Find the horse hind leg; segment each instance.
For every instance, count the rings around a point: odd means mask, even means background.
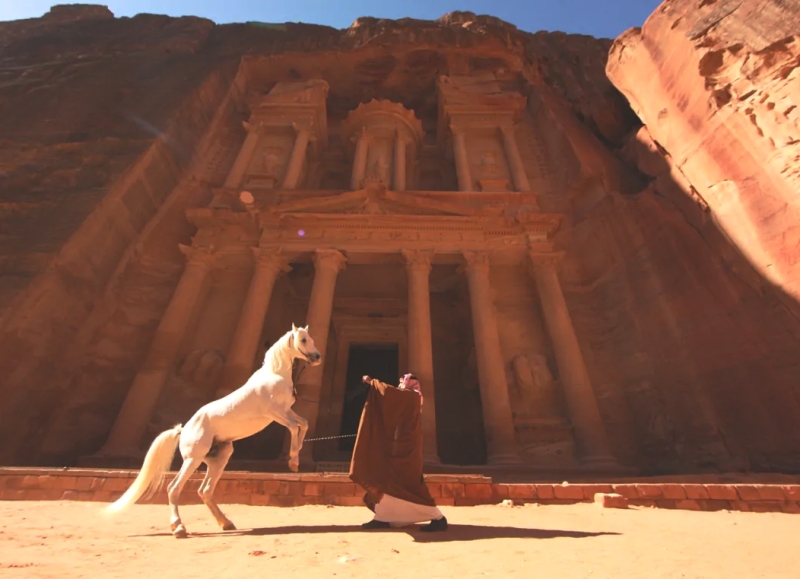
[[[297,414],[294,410],[290,409],[287,411],[287,415],[294,420],[297,424],[299,428],[298,443],[298,454],[303,446],[306,434],[308,430],[308,421],[303,417]]]
[[[216,486],[220,479],[234,450],[232,442],[219,443],[213,457],[208,455],[205,459],[207,466],[206,475],[198,491],[200,498],[209,509],[217,522],[223,530],[235,530],[235,526],[224,514],[214,500],[213,496]]]
[[[180,518],[178,507],[178,502],[182,491],[189,478],[199,467],[203,460],[202,458],[188,457],[184,461],[179,472],[170,484],[168,488],[168,497],[171,515],[170,518],[170,527],[175,538],[187,538],[187,532]]]

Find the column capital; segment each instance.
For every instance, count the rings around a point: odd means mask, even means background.
[[[412,250],[402,249],[401,253],[404,259],[407,270],[423,270],[430,273],[431,267],[431,261],[435,251],[433,250]]]
[[[464,136],[466,132],[464,128],[460,126],[453,124],[449,124],[449,128],[451,132],[454,136],[459,135]]]
[[[362,139],[365,140],[369,138],[370,136],[369,132],[366,126],[362,126],[360,129],[356,130],[350,138],[351,142],[357,142]]]
[[[515,136],[516,130],[516,125],[512,124],[504,124],[499,127],[500,131],[504,136],[511,137]]]
[[[488,276],[490,269],[490,253],[487,251],[466,251],[462,253],[465,260],[465,263],[463,269],[468,272],[472,271],[481,273]]]
[[[255,260],[257,268],[262,268],[273,269],[277,272],[288,272],[292,269],[289,264],[288,259],[284,256],[280,247],[259,246],[257,247],[251,247]]]
[[[329,269],[337,273],[346,267],[347,258],[340,251],[333,249],[316,249],[313,260],[316,270]]]
[[[555,270],[566,252],[562,251],[544,252],[531,249],[528,253],[529,258],[535,268],[548,269]]]
[[[296,121],[292,121],[291,125],[297,135],[300,135],[302,133],[306,133],[310,137],[311,128],[305,123],[299,123]]]
[[[185,245],[179,243],[179,249],[187,259],[188,264],[195,265],[204,265],[210,268],[214,265],[218,255],[214,248]]]
[[[242,121],[242,125],[248,134],[259,134],[263,126],[263,121],[259,120],[251,120],[249,121]]]

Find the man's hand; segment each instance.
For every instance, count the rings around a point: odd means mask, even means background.
[[[365,375],[362,377],[362,381],[367,384],[369,384],[372,380],[371,376]]]

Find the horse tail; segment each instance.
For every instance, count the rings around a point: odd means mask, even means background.
[[[106,507],[106,511],[112,513],[119,512],[133,504],[144,495],[156,492],[163,482],[164,476],[169,469],[179,442],[182,426],[178,424],[173,428],[163,432],[156,437],[145,456],[142,468],[133,483],[118,500]]]

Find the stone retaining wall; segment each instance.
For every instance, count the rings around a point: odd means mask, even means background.
[[[470,506],[499,503],[508,498],[516,503],[567,504],[593,501],[595,493],[615,493],[624,496],[630,505],[648,507],[694,510],[732,510],[762,512],[779,512],[800,514],[800,484],[789,484],[635,483],[613,484],[494,483],[491,478],[478,475],[426,475],[425,479],[432,494],[440,506]],[[342,474],[314,473],[302,474],[227,472],[219,483],[217,493],[218,502],[289,507],[313,504],[345,506],[362,506],[363,490]],[[0,468],[0,500],[76,500],[110,502],[119,497],[132,482],[136,472],[81,469],[38,469]],[[200,503],[196,491],[204,475],[196,474],[190,479],[181,501],[185,504]],[[143,502],[165,505],[166,497],[163,490]]]

